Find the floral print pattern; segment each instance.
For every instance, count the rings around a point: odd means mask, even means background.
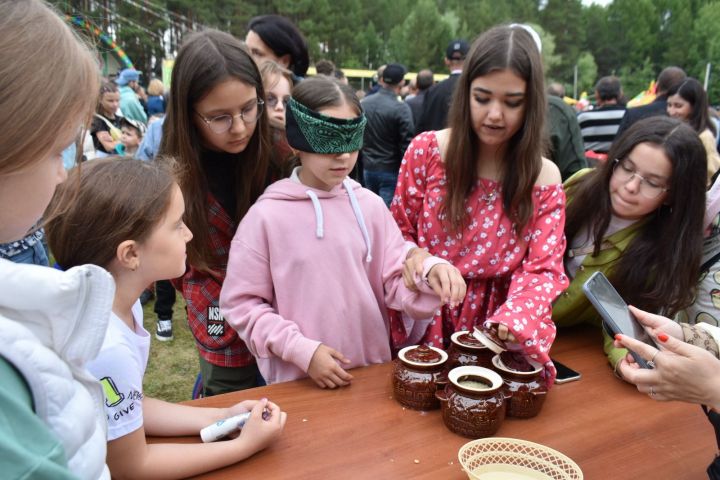
[[[556,373],[548,355],[557,331],[551,317],[551,303],[568,285],[562,261],[566,243],[564,233],[565,211],[565,195],[561,184],[533,187],[533,216],[519,233],[515,224],[503,209],[501,184],[481,177],[465,202],[469,220],[462,232],[453,234],[446,226],[441,208],[446,194],[445,171],[435,133],[427,132],[417,136],[409,146],[401,165],[391,211],[405,238],[428,250],[432,254],[449,261],[460,270],[467,283],[467,292],[464,302],[455,308],[444,307],[436,312],[422,341],[426,344],[443,348],[448,344],[450,335],[459,330],[471,330],[477,325],[505,324],[513,334],[527,357],[544,365],[546,381],[552,382]]]

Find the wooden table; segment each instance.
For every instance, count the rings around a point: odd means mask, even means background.
[[[444,425],[439,411],[419,412],[403,408],[392,398],[391,363],[352,370],[355,379],[350,387],[336,390],[322,390],[306,379],[188,402],[200,406],[227,406],[243,399],[266,397],[279,404],[289,415],[282,438],[278,443],[242,462],[200,477],[216,479],[329,479],[466,479],[457,459],[458,449],[469,440],[450,432]],[[701,479],[716,450],[713,429],[698,406],[676,402],[666,403],[656,402],[614,377],[605,360],[599,329],[582,328],[561,331],[553,349],[553,357],[582,373],[582,380],[556,386],[551,390],[539,416],[532,419],[506,419],[496,436],[519,438],[540,443],[560,451],[578,463],[587,479]],[[200,441],[194,437],[173,439],[180,442]]]

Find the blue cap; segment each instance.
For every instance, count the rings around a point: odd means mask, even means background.
[[[115,80],[118,85],[123,86],[127,85],[130,81],[139,81],[139,76],[142,72],[132,69],[123,69]]]

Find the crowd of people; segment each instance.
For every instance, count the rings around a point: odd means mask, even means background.
[[[420,70],[411,90],[405,90],[406,67],[390,62],[378,72],[377,86],[359,96],[332,61],[316,61],[317,76],[308,77],[308,45],[298,28],[281,15],[253,17],[244,41],[212,28],[187,35],[177,55],[168,92],[160,80],[152,77],[144,90],[141,72],[127,68],[111,79],[100,77],[95,54],[43,0],[0,1],[1,90],[5,92],[0,111],[0,198],[9,206],[0,212],[0,422],[3,472],[13,478],[183,478],[235,463],[270,445],[282,432],[287,414],[268,399],[247,400],[225,409],[188,407],[145,396],[141,387],[151,345],[140,302],[144,292],[155,290],[156,338],[170,341],[176,288],[183,298],[200,359],[201,394],[207,396],[308,377],[321,388],[342,388],[353,382],[352,368],[389,361],[402,346],[420,343],[446,349],[452,333],[479,328],[511,350],[517,360],[540,366],[549,388],[557,375],[549,353],[562,328],[583,322],[601,327],[601,320],[581,291],[583,282],[596,271],[605,273],[661,348],[650,347],[624,335],[604,337],[611,372],[658,400],[680,400],[702,404],[720,432],[720,306],[714,300],[720,261],[720,193],[717,127],[701,84],[674,66],[659,73],[657,99],[644,107],[626,108],[619,79],[603,76],[595,87],[596,107],[578,114],[562,100],[562,86],[545,84],[540,38],[527,24],[494,26],[472,42],[454,39],[444,52],[450,77],[434,85],[432,70]],[[249,411],[248,422],[233,440],[208,444],[147,444],[146,436],[196,435],[208,423]],[[653,369],[640,369],[627,348],[651,362]],[[39,68],[54,71],[39,88]],[[719,465],[710,465],[709,476],[717,478]]]

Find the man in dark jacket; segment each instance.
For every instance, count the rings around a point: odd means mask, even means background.
[[[422,114],[416,128],[417,133],[433,130],[441,130],[447,127],[447,117],[452,96],[456,84],[462,71],[464,61],[469,49],[469,45],[466,41],[458,39],[451,42],[448,46],[446,53],[445,63],[450,71],[450,76],[430,89],[425,96]]]
[[[633,108],[628,108],[619,127],[616,138],[620,136],[632,124],[641,119],[658,115],[667,115],[666,111],[667,107],[667,92],[675,86],[682,82],[686,79],[686,73],[680,67],[672,66],[662,70],[657,79],[657,85],[656,87],[657,95],[654,101],[646,105]]]
[[[425,96],[429,88],[433,86],[434,79],[432,70],[428,69],[422,69],[418,74],[416,78],[417,94],[411,98],[407,98],[406,103],[410,106],[413,116],[413,120],[416,127],[419,123],[420,117],[422,113]]]
[[[404,82],[406,71],[404,66],[397,64],[388,64],[378,82],[381,87],[376,94],[367,97],[361,101],[367,120],[362,151],[363,173],[365,187],[381,196],[387,205],[391,203],[394,193],[401,160],[414,134],[414,125],[410,107],[397,97]]]

